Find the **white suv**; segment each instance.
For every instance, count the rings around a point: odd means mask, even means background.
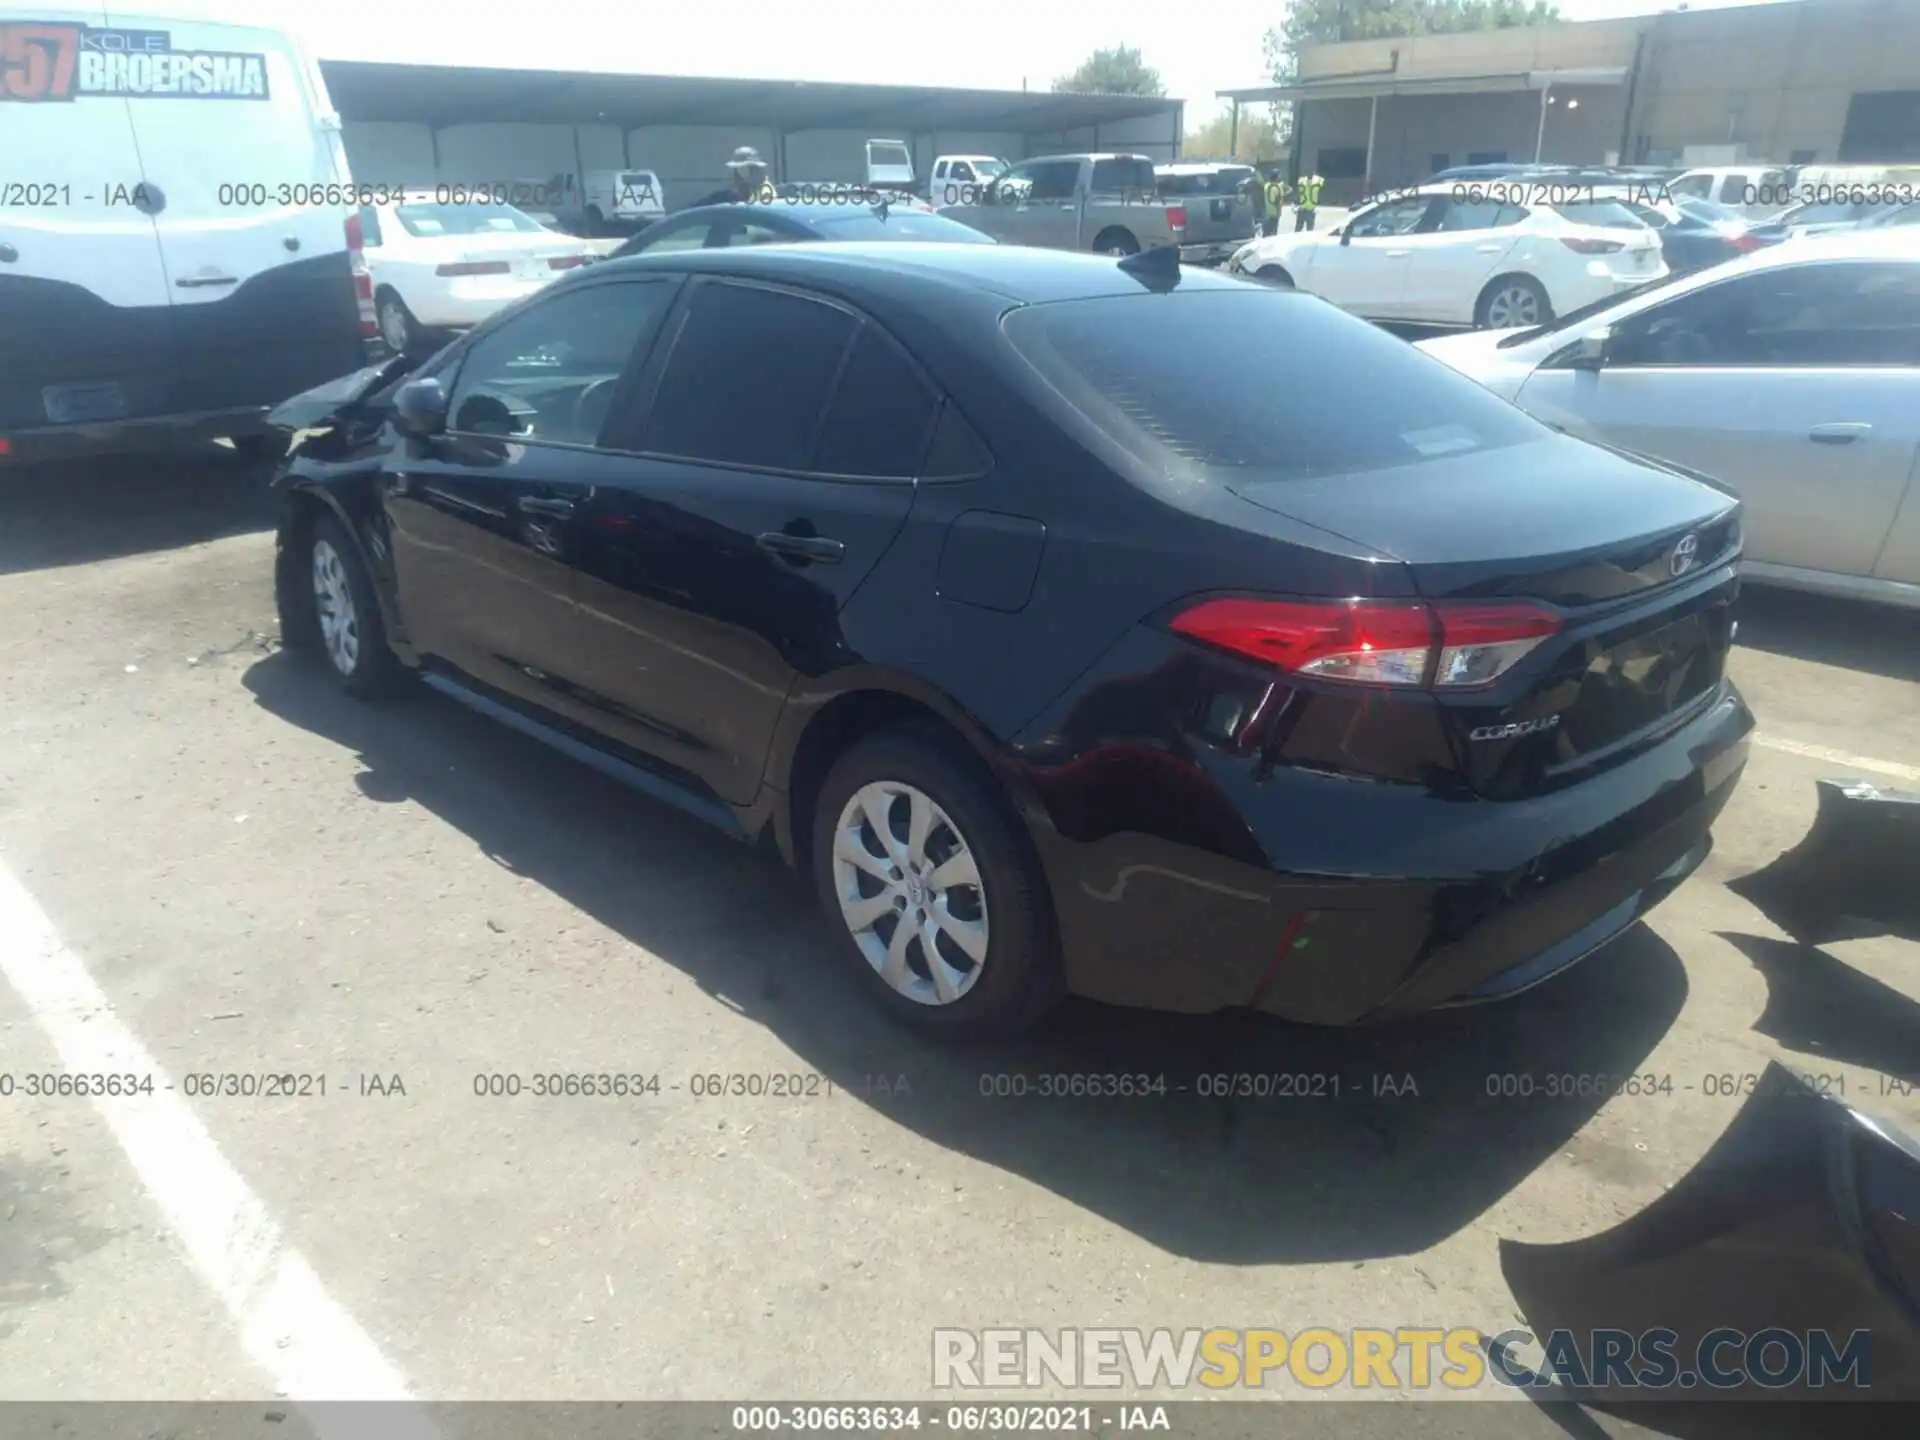
[[[1594,218],[1590,187],[1517,181],[1429,185],[1392,195],[1355,211],[1346,223],[1330,231],[1282,234],[1253,241],[1231,256],[1227,269],[1260,281],[1307,290],[1368,319],[1497,328],[1535,324],[1667,274],[1658,234],[1625,209],[1605,225],[1576,222],[1553,203],[1564,200],[1569,211]]]

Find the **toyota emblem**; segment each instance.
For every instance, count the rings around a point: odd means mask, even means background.
[[[1672,551],[1669,562],[1670,574],[1676,578],[1685,574],[1696,566],[1698,559],[1699,540],[1697,534],[1689,533],[1679,540]]]

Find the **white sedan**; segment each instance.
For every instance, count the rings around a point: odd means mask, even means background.
[[[382,338],[397,354],[413,350],[443,331],[466,329],[594,257],[582,240],[549,229],[511,205],[457,197],[444,201],[429,193],[391,204],[363,207],[361,213],[366,260],[374,283],[376,311]]]
[[[1659,236],[1628,211],[1601,217],[1586,189],[1517,182],[1426,185],[1355,210],[1345,223],[1330,231],[1281,234],[1252,241],[1231,256],[1227,269],[1266,283],[1297,287],[1372,320],[1498,328],[1536,324],[1666,275]],[[1549,202],[1568,190],[1566,213]],[[1568,217],[1575,212],[1606,224],[1584,223]]]
[[[1647,454],[1708,476],[1737,493],[1744,503],[1746,573],[1756,581],[1920,608],[1920,229],[1887,226],[1774,246],[1544,325],[1518,330],[1445,336],[1420,342],[1420,349],[1568,434]]]

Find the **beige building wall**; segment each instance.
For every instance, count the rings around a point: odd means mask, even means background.
[[[1313,47],[1301,56],[1303,81],[1448,80],[1512,84],[1516,74],[1639,65],[1628,126],[1626,85],[1555,92],[1579,100],[1578,110],[1552,109],[1542,158],[1551,163],[1601,163],[1629,137],[1622,160],[1681,161],[1688,147],[1737,145],[1753,160],[1835,162],[1854,95],[1870,92],[1920,90],[1920,0],[1787,0],[1783,3],[1452,35],[1409,37]],[[1472,153],[1505,152],[1512,161],[1533,159],[1539,93],[1507,90],[1435,95],[1394,95],[1380,99],[1373,173],[1375,189],[1425,177],[1438,154],[1462,165]],[[1366,100],[1324,100],[1298,106],[1304,164],[1315,164],[1318,151],[1365,145],[1368,107]]]

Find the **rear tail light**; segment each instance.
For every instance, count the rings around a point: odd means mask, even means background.
[[[1578,254],[1609,254],[1618,252],[1625,248],[1623,242],[1596,238],[1574,237],[1561,237],[1561,243]]]
[[[1300,676],[1378,685],[1448,689],[1485,685],[1498,678],[1562,626],[1554,611],[1526,603],[1277,600],[1220,598],[1203,601],[1178,614],[1171,627],[1179,633]]]
[[[12,453],[11,440],[5,437],[0,437],[0,459],[5,459],[10,457]]]
[[[362,338],[372,338],[380,335],[375,304],[373,279],[364,252],[364,232],[362,216],[356,211],[347,216],[345,222],[345,234],[351,272],[353,276]]]
[[[551,257],[548,262],[550,268],[556,271],[579,267],[587,263],[587,257],[583,255]]]
[[[1165,212],[1168,226],[1175,231],[1181,231],[1185,229],[1187,224],[1187,211],[1185,205],[1168,205]]]
[[[1728,238],[1733,249],[1737,252],[1744,253],[1756,250],[1762,247],[1764,243],[1760,238],[1750,233],[1739,233]]]
[[[512,266],[507,260],[485,261],[451,262],[436,266],[435,275],[445,277],[456,277],[511,273]]]

